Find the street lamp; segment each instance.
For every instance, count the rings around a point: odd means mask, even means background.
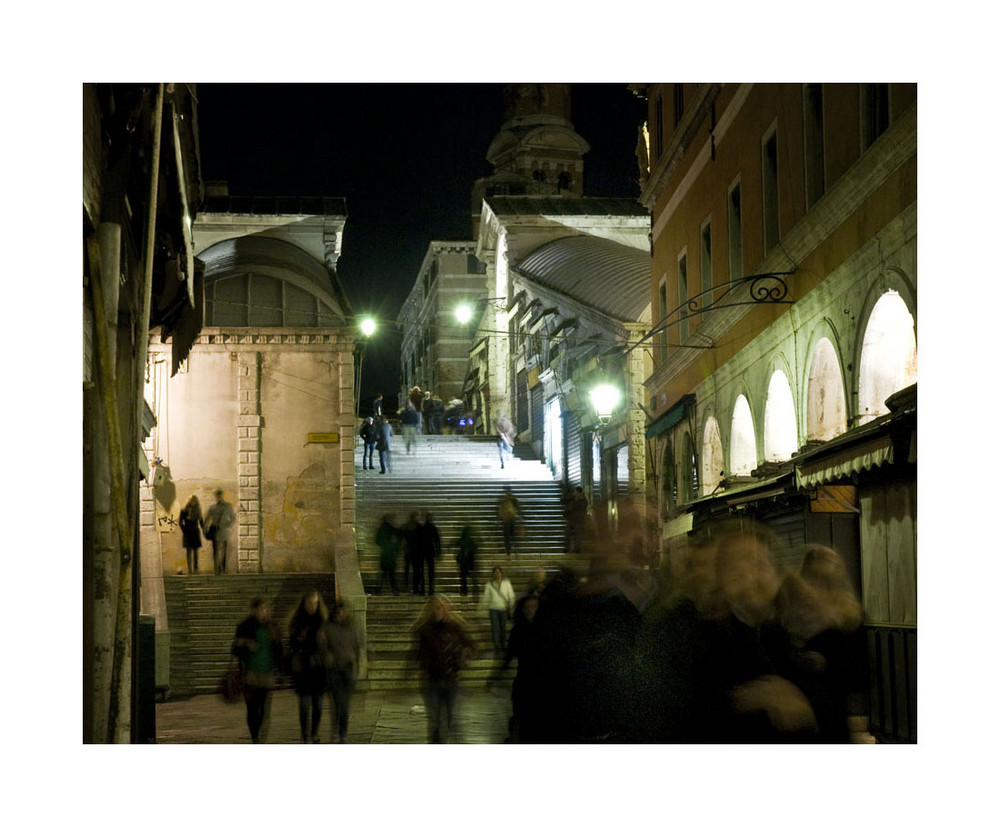
[[[607,383],[603,383],[590,390],[590,398],[601,425],[607,425],[613,417],[615,409],[620,401],[621,393],[617,386]]]
[[[471,306],[467,303],[462,303],[455,308],[455,316],[458,322],[463,325],[467,324],[471,320],[473,312]]]
[[[365,316],[360,321],[359,328],[363,338],[357,341],[355,351],[357,362],[357,367],[355,377],[355,418],[358,419],[360,407],[361,378],[364,352],[368,341],[375,332],[377,328],[375,320],[369,316]]]

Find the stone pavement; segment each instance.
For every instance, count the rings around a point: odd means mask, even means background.
[[[250,744],[243,702],[225,703],[220,695],[198,695],[188,698],[162,701],[156,704],[156,731],[158,744]],[[356,692],[352,700],[348,733],[348,744],[428,744],[427,724],[419,691],[392,691],[369,690]],[[511,713],[510,688],[498,686],[492,689],[462,688],[457,708],[455,732],[450,743],[479,744],[503,743],[507,735],[508,720]],[[297,695],[289,689],[272,692],[269,725],[264,738],[265,743],[291,744],[301,743]],[[328,697],[324,701],[320,730],[320,743],[330,743],[333,723]]]

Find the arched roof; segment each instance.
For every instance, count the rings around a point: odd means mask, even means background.
[[[650,258],[648,253],[606,239],[588,236],[571,236],[547,243],[536,249],[514,264],[513,268],[522,275],[539,284],[564,294],[623,322],[636,322],[650,302]]]

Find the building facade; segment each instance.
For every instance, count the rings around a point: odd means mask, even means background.
[[[139,488],[152,474],[140,447],[155,423],[143,398],[147,347],[154,332],[166,343],[163,358],[174,368],[184,359],[202,324],[197,308],[203,281],[193,253],[191,226],[202,198],[201,168],[197,150],[197,103],[193,88],[185,84],[84,84],[82,89],[83,137],[83,654],[83,742],[114,743],[147,740],[154,735],[147,723],[143,731],[136,708],[139,656],[152,656],[137,650],[140,604]]]
[[[821,542],[840,551],[862,595],[873,653],[886,652],[873,668],[873,728],[890,737],[915,738],[916,532],[916,85],[910,84],[653,84],[636,89],[650,101],[642,201],[652,216],[652,329],[644,342],[656,365],[646,384],[655,421],[648,428],[661,522],[662,549],[668,572],[682,560],[686,547],[718,518],[744,515],[771,525],[788,542],[781,561],[794,566],[805,542]],[[891,704],[875,690],[879,683],[894,686]]]
[[[456,311],[460,306],[479,307],[487,296],[485,267],[475,255],[475,244],[472,240],[460,241],[431,241],[413,287],[396,319],[402,330],[401,360],[403,384],[398,399],[405,400],[409,389],[416,386],[430,392],[445,404],[461,398],[472,334],[469,324],[462,324],[456,317]]]

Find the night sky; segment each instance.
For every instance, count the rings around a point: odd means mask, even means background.
[[[471,239],[470,207],[472,182],[492,172],[485,155],[502,122],[502,84],[356,84],[198,84],[200,148],[204,181],[227,181],[231,195],[308,195],[346,198],[348,216],[338,271],[356,314],[372,313],[382,321],[380,332],[370,344],[363,371],[362,401],[380,391],[392,400],[398,387],[400,334],[391,328],[432,240]],[[638,198],[636,150],[637,128],[645,117],[645,104],[622,83],[610,84],[572,84],[571,122],[592,149],[584,157],[584,195]]]

